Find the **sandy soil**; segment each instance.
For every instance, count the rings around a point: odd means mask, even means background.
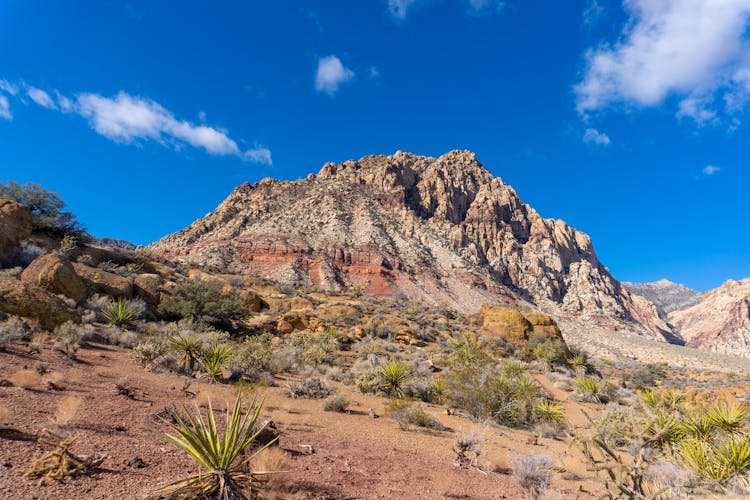
[[[182,392],[184,377],[146,372],[132,361],[128,350],[95,344],[80,350],[75,363],[49,348],[31,356],[21,344],[0,355],[0,378],[10,378],[21,369],[33,370],[38,361],[46,362],[51,373],[28,388],[0,386],[0,419],[5,412],[11,425],[0,431],[0,499],[56,498],[85,499],[139,498],[152,487],[198,469],[191,461],[153,432],[165,428],[157,416],[171,405],[192,404],[193,397]],[[460,415],[446,415],[441,407],[428,407],[448,431],[401,430],[396,422],[383,416],[385,399],[339,389],[355,402],[347,414],[324,412],[320,401],[290,399],[285,395],[283,379],[278,387],[264,388],[257,394],[265,399],[264,418],[271,418],[283,433],[278,445],[289,455],[290,471],[287,488],[277,495],[281,498],[340,499],[359,498],[470,498],[485,499],[525,497],[509,473],[513,461],[524,453],[546,454],[584,477],[581,458],[568,442],[540,439],[537,443],[530,432],[481,426]],[[37,480],[22,477],[34,459],[48,451],[37,443],[35,436],[45,426],[81,436],[72,449],[77,453],[108,455],[98,470],[65,483],[39,484]],[[453,432],[475,430],[485,435],[482,459],[496,472],[488,473],[460,468],[453,464]],[[555,476],[550,497],[589,498],[597,486],[570,474]],[[209,394],[214,402],[234,400],[233,388],[192,381],[189,390],[200,393],[197,401]],[[125,378],[136,391],[136,400],[119,395],[114,385]],[[142,468],[132,467],[132,460],[138,457],[147,465]],[[50,389],[47,380],[53,380],[62,390]],[[382,418],[373,419],[367,412],[370,407]],[[541,383],[545,389],[555,389],[547,379]]]

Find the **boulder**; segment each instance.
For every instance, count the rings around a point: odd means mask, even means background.
[[[565,343],[561,332],[554,319],[545,314],[532,311],[522,311],[502,306],[494,306],[486,304],[482,308],[480,314],[482,333],[489,336],[496,336],[517,347],[522,353],[526,354],[530,351],[529,338],[533,335],[543,341],[550,340]],[[566,355],[568,354],[566,346]]]
[[[76,273],[71,262],[53,253],[49,253],[37,257],[22,273],[20,279],[25,283],[38,286],[54,294],[61,294],[72,299],[80,304],[87,298],[87,285]]]
[[[264,310],[269,309],[269,304],[262,299],[261,296],[254,292],[249,290],[244,290],[239,293],[243,300],[243,304],[245,308],[252,312],[260,312]]]
[[[163,278],[158,274],[144,273],[136,276],[133,282],[134,293],[141,298],[150,306],[154,307],[159,304],[161,297],[161,287],[164,282]]]
[[[291,311],[279,317],[278,319],[276,328],[279,333],[287,334],[301,330],[315,330],[323,325],[322,321],[313,314],[311,310],[303,310],[301,311]]]
[[[31,211],[24,205],[13,200],[4,198],[0,198],[0,251],[5,251],[18,246],[20,242],[31,236],[32,230],[32,226]]]
[[[77,275],[81,277],[88,285],[91,292],[107,295],[117,298],[130,298],[133,294],[133,284],[132,280],[104,270],[77,263],[73,263],[73,267]]]
[[[73,309],[57,296],[38,286],[15,279],[0,277],[0,312],[24,317],[36,321],[40,327],[50,330],[68,321],[78,322],[80,319]]]

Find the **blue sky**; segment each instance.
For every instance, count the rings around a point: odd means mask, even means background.
[[[646,281],[666,277],[702,290],[716,286],[726,279],[750,276],[750,235],[747,204],[750,73],[747,26],[750,0],[568,0],[379,0],[307,2],[193,1],[158,2],[111,0],[54,2],[1,0],[0,11],[0,180],[35,181],[60,194],[93,235],[116,237],[144,244],[181,228],[213,209],[239,183],[269,177],[292,179],[317,171],[323,163],[400,150],[436,156],[455,148],[475,150],[480,160],[545,217],[560,218],[591,235],[600,258],[620,280]]]

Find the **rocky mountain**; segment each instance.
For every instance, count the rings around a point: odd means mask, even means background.
[[[699,302],[702,294],[681,284],[675,283],[666,279],[661,279],[657,281],[641,283],[635,282],[622,282],[622,285],[630,292],[644,297],[656,305],[661,315],[665,318],[672,311],[689,307]]]
[[[718,288],[705,292],[697,304],[669,313],[668,321],[686,342],[690,346],[722,353],[750,357],[750,277],[742,280],[728,280]]]
[[[568,320],[593,321],[615,329],[623,328],[660,338],[669,336],[669,328],[659,317],[655,306],[643,298],[629,294],[598,260],[590,237],[559,220],[543,218],[532,208],[520,200],[514,189],[490,173],[470,151],[451,151],[437,158],[398,152],[391,156],[375,155],[323,166],[320,172],[295,181],[265,180],[239,185],[217,209],[184,229],[150,245],[153,253],[183,262],[231,272],[252,273],[296,285],[311,285],[330,290],[357,288],[374,295],[401,296],[475,312],[485,303],[503,303],[538,309]]]

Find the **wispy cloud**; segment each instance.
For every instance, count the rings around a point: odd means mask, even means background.
[[[702,173],[706,176],[712,176],[717,173],[721,170],[720,167],[713,165],[708,165],[702,169]]]
[[[587,0],[587,1],[582,14],[584,26],[588,28],[592,28],[597,22],[602,15],[604,11],[604,9],[598,0]]]
[[[350,69],[345,67],[339,58],[333,55],[321,58],[318,62],[315,81],[315,87],[317,91],[326,93],[332,95],[336,93],[341,85],[354,77],[355,73]]]
[[[503,11],[510,3],[505,0],[457,0],[462,4],[466,5],[467,10],[466,13],[471,16],[489,13],[498,13]],[[402,22],[406,20],[409,11],[418,5],[424,5],[432,2],[435,0],[387,0],[387,11],[392,18],[398,22]]]
[[[9,102],[6,96],[0,94],[0,118],[7,120],[12,120],[13,117],[10,111],[10,107]]]
[[[246,150],[240,148],[236,141],[230,138],[226,130],[205,124],[197,124],[176,118],[171,112],[155,101],[145,98],[131,95],[123,91],[112,97],[108,97],[95,93],[81,93],[72,98],[55,91],[51,94],[41,89],[25,85],[27,97],[36,103],[46,108],[57,110],[67,114],[76,114],[86,119],[93,130],[99,134],[113,141],[126,144],[146,140],[152,140],[161,144],[178,148],[187,145],[204,150],[211,155],[233,155],[244,161],[271,165],[272,161],[270,150],[257,144]],[[8,100],[5,95],[0,95],[0,118],[11,119]],[[0,88],[7,92],[6,87]]]
[[[628,19],[616,42],[590,48],[585,54],[586,66],[581,80],[575,87],[577,110],[583,115],[618,104],[645,107],[661,106],[671,96],[677,97],[679,102],[678,117],[692,119],[701,124],[712,122],[717,108],[722,100],[716,100],[715,95],[722,94],[734,103],[742,103],[743,109],[750,93],[750,58],[747,54],[750,46],[746,30],[750,16],[750,0],[623,0]],[[732,111],[726,105],[724,111]]]
[[[605,133],[601,132],[596,129],[592,128],[587,128],[584,133],[582,139],[585,144],[590,144],[602,146],[608,146],[611,141],[609,136]]]
[[[412,5],[416,3],[416,0],[388,0],[388,11],[394,19],[403,21],[407,15],[407,11]]]
[[[0,80],[0,91],[2,91],[11,95],[14,96],[18,93],[18,86],[15,84],[11,83],[6,80]]]
[[[43,90],[33,87],[27,87],[27,93],[28,97],[37,104],[48,109],[56,109],[55,103],[48,93]]]

